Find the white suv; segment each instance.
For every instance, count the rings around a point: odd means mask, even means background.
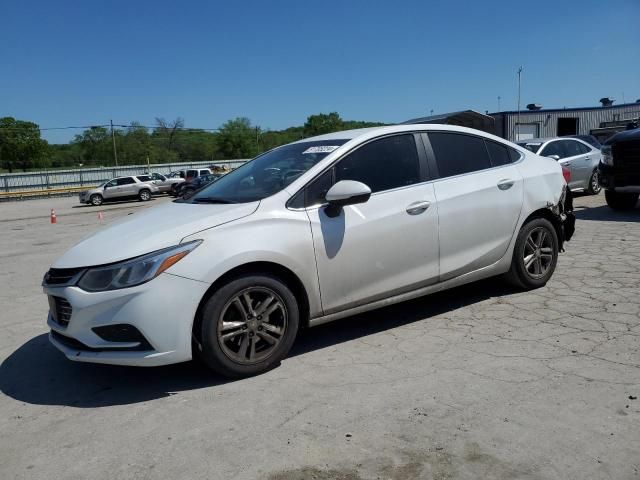
[[[404,125],[339,132],[304,140],[269,151],[197,192],[193,197],[145,210],[92,235],[65,253],[46,274],[43,284],[51,306],[48,321],[51,342],[71,360],[128,365],[158,365],[186,361],[197,355],[219,373],[236,377],[255,374],[273,367],[287,354],[300,327],[315,325],[495,275],[505,275],[514,285],[529,289],[543,286],[551,277],[564,242],[573,235],[574,222],[568,190],[558,163],[483,132],[449,125]]]
[[[154,184],[148,175],[119,177],[105,182],[93,189],[85,191],[79,192],[79,199],[80,203],[85,203],[100,207],[105,201],[111,201],[137,198],[142,201],[146,201],[150,200],[152,195],[159,192],[158,187]]]

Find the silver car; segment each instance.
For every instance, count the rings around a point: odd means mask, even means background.
[[[571,175],[569,186],[572,190],[582,190],[589,194],[596,195],[602,190],[599,184],[597,168],[601,158],[600,150],[579,138],[555,137],[553,138],[534,138],[517,142],[519,146],[523,147],[538,155],[553,158],[570,171]]]
[[[150,200],[152,195],[159,192],[158,187],[153,183],[134,176],[128,176],[115,178],[104,183],[93,189],[80,192],[79,197],[80,203],[90,204],[96,206],[102,205],[105,201],[121,200],[129,198],[136,198],[142,201],[146,201]]]

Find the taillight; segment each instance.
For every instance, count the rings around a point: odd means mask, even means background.
[[[567,184],[570,182],[571,178],[571,173],[569,169],[563,166],[562,167],[562,173],[565,180]]]

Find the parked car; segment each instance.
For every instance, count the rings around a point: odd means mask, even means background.
[[[598,179],[598,166],[601,156],[601,152],[590,144],[577,138],[557,137],[553,138],[535,138],[517,142],[521,146],[539,155],[552,158],[556,160],[571,172],[570,188],[574,190],[581,190],[592,195],[598,194],[601,189]]]
[[[576,138],[585,142],[589,144],[593,147],[599,150],[600,150],[602,145],[598,139],[593,135],[569,135],[571,136],[566,136],[562,138]]]
[[[606,141],[602,148],[602,159],[599,166],[600,183],[605,190],[605,197],[608,205],[615,210],[626,210],[636,207],[640,194],[640,128],[634,128],[627,131],[618,133]]]
[[[42,282],[50,303],[50,341],[72,361],[148,366],[187,361],[197,354],[213,369],[232,378],[253,375],[275,367],[291,348],[298,330],[492,276],[503,275],[520,289],[543,287],[551,277],[564,242],[572,237],[575,220],[571,211],[571,196],[559,164],[490,134],[453,125],[401,125],[338,132],[295,142],[269,151],[205,187],[188,200],[178,200],[142,211],[88,237],[57,260]]]
[[[179,197],[182,195],[181,191],[187,184],[192,182],[192,181],[200,176],[205,175],[209,175],[213,172],[208,168],[204,168],[200,169],[191,169],[180,171],[181,181],[177,181],[170,187],[169,194],[173,196]]]
[[[121,200],[129,198],[137,198],[142,201],[146,201],[150,200],[152,195],[159,192],[158,187],[150,181],[143,181],[137,176],[129,176],[125,177],[119,177],[108,181],[93,189],[80,192],[79,197],[80,203],[90,204],[96,206],[102,205],[103,202],[108,201]]]
[[[189,198],[199,189],[219,179],[223,175],[215,174],[205,174],[195,178],[190,182],[184,182],[176,187],[176,196],[184,198]]]
[[[156,185],[161,193],[168,193],[178,185],[184,182],[184,179],[180,177],[170,177],[157,173],[152,173],[150,176],[151,181]]]

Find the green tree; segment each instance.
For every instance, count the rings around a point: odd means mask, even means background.
[[[306,122],[304,125],[304,136],[308,137],[344,130],[344,121],[342,120],[337,112],[332,112],[328,114],[322,114],[312,115],[308,117]]]
[[[258,141],[260,131],[259,127],[253,127],[248,118],[235,118],[237,119],[227,121],[220,129],[218,135],[218,141],[219,151],[223,159],[246,158],[252,158],[259,152]]]
[[[46,159],[44,155],[47,149],[47,142],[41,139],[38,125],[32,122],[17,120],[11,117],[0,118],[0,165],[11,172],[16,168],[20,168],[24,171],[33,167],[41,167],[46,166]]]
[[[79,146],[82,152],[82,163],[90,165],[109,165],[113,164],[112,142],[110,133],[105,127],[92,127],[74,137],[73,143]]]

